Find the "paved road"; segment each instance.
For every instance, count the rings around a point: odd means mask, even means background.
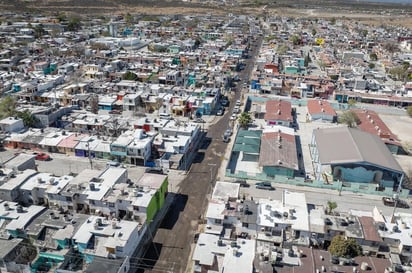
[[[189,172],[184,180],[180,183],[178,192],[175,198],[174,204],[169,211],[155,234],[153,242],[138,267],[138,272],[163,272],[184,273],[189,262],[192,248],[193,239],[198,227],[198,221],[204,213],[207,205],[207,197],[210,193],[215,182],[214,178],[221,163],[221,159],[225,152],[227,143],[222,142],[222,137],[229,124],[229,118],[235,104],[234,102],[241,97],[241,90],[244,83],[248,81],[249,76],[253,69],[254,61],[257,53],[257,49],[261,44],[261,37],[257,43],[252,43],[251,57],[247,60],[245,69],[238,74],[241,80],[235,91],[231,96],[231,102],[229,108],[221,118],[215,123],[209,127],[206,137],[201,148],[201,151],[195,159]]]
[[[356,193],[342,191],[340,196],[337,191],[324,189],[320,191],[319,189],[306,187],[301,187],[290,185],[272,183],[276,189],[273,191],[264,190],[255,188],[255,181],[249,180],[250,188],[241,188],[241,196],[245,196],[248,200],[252,195],[254,200],[258,200],[262,198],[269,198],[277,200],[281,200],[283,190],[289,190],[295,192],[301,192],[305,193],[307,203],[315,205],[323,205],[326,209],[328,200],[336,202],[338,206],[336,210],[338,211],[347,212],[350,210],[359,210],[371,212],[375,206],[386,216],[390,216],[394,208],[383,205],[381,198],[381,196],[368,195],[364,195]],[[408,212],[410,209],[397,208],[395,212]]]

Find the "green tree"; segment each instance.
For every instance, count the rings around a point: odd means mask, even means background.
[[[13,97],[9,96],[7,96],[0,100],[0,119],[2,119],[8,117],[13,116],[17,113],[15,111],[16,105],[16,101]]]
[[[350,111],[344,111],[338,118],[338,122],[341,123],[346,124],[348,127],[353,128],[354,128],[361,123],[359,117],[354,112]]]
[[[201,45],[202,41],[200,37],[196,37],[194,44],[194,48],[196,49]]]
[[[127,13],[125,17],[125,21],[127,26],[131,26],[134,22],[134,17],[129,13]]]
[[[371,53],[369,56],[370,60],[373,61],[377,61],[378,59],[377,54],[375,53]]]
[[[368,65],[369,69],[374,69],[376,65],[374,64],[376,63],[369,63]]]
[[[316,29],[314,28],[313,27],[311,34],[312,32],[312,36],[315,36],[317,33]]]
[[[294,45],[299,45],[301,43],[301,39],[299,35],[293,35],[289,37],[289,41]]]
[[[138,80],[138,76],[134,73],[130,71],[128,71],[123,75],[123,79],[126,80],[136,81]]]
[[[279,46],[278,45],[277,52],[280,56],[281,55],[285,54],[289,49],[287,45],[283,44]]]
[[[27,110],[25,110],[21,112],[17,112],[16,115],[18,118],[22,119],[25,126],[30,128],[32,127],[36,127],[37,124],[38,126],[39,121],[30,111],[26,109]]]
[[[386,50],[390,53],[394,53],[400,50],[399,49],[399,48],[397,44],[393,42],[388,42],[384,44],[383,47]]]
[[[328,250],[333,256],[339,257],[352,258],[358,256],[362,254],[362,248],[357,242],[354,238],[345,238],[345,236],[339,235],[338,235],[333,238],[329,247]]]
[[[59,13],[56,17],[59,21],[60,22],[66,21],[67,19],[66,15],[63,13]]]
[[[81,27],[81,22],[79,17],[74,17],[70,19],[68,24],[67,26],[67,30],[72,31],[76,31],[80,29]]]
[[[304,62],[304,66],[307,67],[308,67],[308,66],[311,61],[311,57],[310,59],[309,52],[305,57]]]
[[[333,201],[328,201],[327,204],[328,208],[328,212],[330,215],[333,211],[334,210],[337,208],[337,203]]]
[[[408,106],[407,109],[407,113],[411,118],[412,116],[412,106]]]
[[[355,106],[357,102],[355,99],[349,99],[348,102],[349,107],[351,108]]]
[[[395,80],[405,81],[408,79],[408,75],[409,75],[408,71],[409,63],[408,66],[404,64],[393,67],[389,71],[389,75],[390,73],[391,77],[397,79]]]
[[[35,38],[41,38],[46,32],[44,28],[43,24],[39,24],[37,25],[33,28],[34,32]]]
[[[252,119],[249,113],[247,112],[242,112],[238,118],[239,125],[244,128],[247,128],[248,126],[252,121]]]

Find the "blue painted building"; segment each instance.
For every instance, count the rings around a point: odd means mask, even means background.
[[[343,126],[334,128],[316,129],[315,128],[310,146],[310,151],[314,168],[314,174],[316,179],[330,183],[337,181],[348,183],[352,182],[356,183],[375,184],[377,189],[391,188],[394,190],[399,190],[404,179],[404,174],[401,167],[384,143],[378,136],[364,132],[358,129]]]

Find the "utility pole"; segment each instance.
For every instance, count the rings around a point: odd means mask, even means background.
[[[88,149],[88,156],[91,170],[92,168],[93,170],[93,163],[90,151],[90,146],[88,142],[86,145]]]

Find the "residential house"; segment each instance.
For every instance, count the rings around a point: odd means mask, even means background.
[[[141,213],[145,214],[142,219],[146,219],[146,223],[150,223],[150,222],[163,207],[165,203],[169,185],[168,177],[165,175],[157,174],[145,173],[138,181],[134,183],[138,191],[134,190],[135,196],[144,198],[133,198],[132,201],[133,215],[138,217]],[[148,191],[149,195],[144,194]]]
[[[53,153],[58,152],[58,144],[67,137],[73,134],[73,133],[62,131],[55,130],[45,135],[44,136],[43,138],[39,143],[40,148],[45,151]]]
[[[51,201],[54,202],[54,200],[61,198],[60,194],[73,177],[68,175],[57,177],[52,174],[48,173],[36,173],[24,181],[24,182],[20,187],[20,200],[23,204],[28,205],[39,205],[48,206]]]
[[[337,122],[337,114],[336,112],[333,108],[328,101],[324,100],[317,99],[313,100],[308,100],[307,103],[307,107],[308,111],[307,115],[307,119],[313,121],[322,121],[333,122]]]
[[[378,256],[389,258],[389,252],[386,250],[389,250],[388,246],[384,243],[382,239],[379,235],[378,230],[379,226],[377,222],[375,222],[374,218],[370,216],[359,216],[358,219],[361,225],[364,237],[360,244],[362,247],[364,253],[371,256],[375,256],[380,255]],[[376,211],[378,209],[375,207]]]
[[[1,165],[3,168],[13,170],[13,172],[22,171],[29,169],[36,170],[37,166],[36,167],[35,156],[36,155],[30,154],[21,153],[9,159],[3,159],[3,161]],[[5,175],[4,173],[3,171],[3,175]]]
[[[122,134],[113,141],[110,145],[111,156],[115,158],[119,162],[121,162],[127,158],[127,150],[129,145],[133,142],[135,138],[132,133],[132,132],[129,131]]]
[[[86,169],[81,171],[77,176],[70,180],[70,182],[59,194],[63,197],[52,200],[49,200],[49,207],[55,209],[61,209],[65,211],[70,211],[84,213],[90,213],[90,203],[88,199],[88,193],[89,184],[93,179],[97,178],[101,175],[102,171],[93,169]],[[92,212],[95,213],[95,211]]]
[[[106,198],[110,193],[114,185],[121,183],[126,183],[127,179],[127,170],[123,168],[118,168],[110,167],[102,172],[97,176],[91,178],[87,184],[82,183],[85,187],[83,194],[87,196],[86,206],[86,211],[90,208],[90,213],[99,215],[100,214],[108,216],[111,216],[114,211],[115,213],[115,206],[112,202],[108,202]]]
[[[85,157],[94,158],[95,156],[95,149],[98,145],[100,143],[100,139],[99,139],[95,136],[86,136],[80,139],[79,139],[78,143],[75,147],[75,156]]]
[[[394,255],[399,255],[402,264],[409,264],[412,260],[412,238],[410,235],[410,231],[412,220],[411,214],[407,213],[398,213],[392,216],[389,220],[378,222],[378,232],[384,243],[388,245],[393,256]]]
[[[238,161],[238,168],[242,170],[248,170],[244,165],[242,168],[242,162],[248,163],[255,162],[257,166],[259,160],[261,139],[262,130],[239,130],[236,136],[235,143],[232,150],[231,158],[230,162],[234,162]],[[227,168],[232,172],[234,172],[235,165],[229,164]]]
[[[27,169],[20,172],[15,172],[15,171],[9,174],[0,186],[0,200],[6,201],[17,202],[22,198],[21,186],[29,179],[38,173],[35,170],[31,169]]]
[[[128,111],[135,112],[133,113],[139,112],[144,109],[144,106],[142,102],[142,98],[141,97],[143,92],[139,92],[141,93],[127,94],[125,95],[122,100],[123,104],[123,111]]]
[[[110,119],[110,115],[100,115],[89,113],[83,113],[76,116],[75,116],[73,121],[72,122],[72,130],[80,132],[87,132],[92,131],[96,133],[102,131],[107,123],[108,123]]]
[[[71,134],[66,137],[58,143],[57,148],[58,152],[72,156],[76,155],[75,154],[75,148],[78,144],[81,139],[87,136],[88,135],[83,134],[79,134],[75,133],[76,134]]]
[[[259,159],[259,165],[262,169],[262,172],[266,174],[270,177],[275,177],[276,175],[280,175],[290,177],[294,177],[299,170],[299,160],[296,145],[295,135],[293,129],[280,126],[276,126],[276,128],[270,128],[264,129],[261,137],[261,141]]]
[[[188,169],[188,156],[196,149],[200,139],[200,126],[197,124],[189,122],[182,122],[177,120],[163,124],[165,125],[160,130],[160,134],[156,136],[153,142],[154,147],[160,155],[160,164],[166,168],[183,169]]]
[[[89,215],[79,214],[65,214],[60,211],[46,210],[29,224],[27,228],[27,235],[31,245],[35,247],[37,252],[36,259],[31,262],[30,266],[32,271],[36,271],[45,270],[52,265],[55,267],[57,272],[68,263],[71,263],[70,270],[81,270],[83,266],[83,259],[74,249],[74,245],[72,242],[73,235],[78,231],[80,226],[89,219]]]
[[[0,121],[0,131],[7,132],[9,133],[22,131],[25,127],[22,119],[20,119],[12,117],[7,117],[1,120]]]
[[[240,239],[234,240],[221,239],[219,236],[207,233],[201,233],[195,247],[192,259],[194,263],[194,272],[199,272],[199,273],[212,271],[219,272],[232,272],[230,273],[241,272],[250,273],[254,272],[254,268],[255,250],[256,244],[255,240]]]
[[[116,106],[116,103],[122,103],[122,101],[118,101],[117,96],[105,95],[107,96],[99,96],[98,104],[98,108],[101,110],[107,110],[109,111],[118,108],[122,109],[124,107],[120,107]]]
[[[294,244],[309,246],[310,231],[309,218],[305,194],[303,193],[290,192],[284,189],[281,200],[273,200],[261,199],[258,206],[257,225],[258,231],[257,240],[273,242],[276,246],[282,244],[283,238],[287,238],[285,240]]]
[[[111,153],[110,146],[112,142],[111,138],[97,136],[97,139],[101,140],[97,143],[97,144],[93,149],[94,155],[96,158],[103,159],[110,159],[111,155]]]
[[[33,205],[29,207],[23,207],[17,203],[13,202],[5,201],[0,201],[0,219],[3,223],[1,233],[6,232],[13,238],[27,238],[26,230],[27,226],[46,209],[46,207]]]
[[[32,257],[28,256],[20,255],[28,250],[27,245],[23,241],[23,239],[18,238],[14,238],[9,240],[2,238],[0,240],[1,249],[0,256],[0,272],[17,272],[26,270],[30,270],[29,265],[31,261]]]
[[[72,238],[79,251],[84,257],[86,263],[91,263],[95,257],[101,257],[115,259],[131,256],[140,243],[142,238],[142,233],[138,223],[124,220],[118,220],[115,218],[108,220],[102,217],[94,216],[90,216],[79,228]]]
[[[145,131],[141,129],[136,129],[131,132],[133,136],[133,140],[127,147],[127,162],[130,162],[130,164],[141,165],[145,166],[149,160],[151,156],[151,152],[152,138],[151,136],[147,135]]]
[[[291,103],[287,101],[277,100],[270,100],[266,102],[265,108],[264,113],[265,111],[264,119],[268,126],[269,125],[280,125],[288,127],[290,127],[293,121],[292,110]]]

